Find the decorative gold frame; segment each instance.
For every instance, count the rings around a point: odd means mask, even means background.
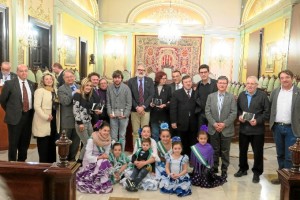
[[[274,72],[275,65],[275,61],[276,57],[275,52],[273,52],[273,49],[277,48],[276,47],[276,42],[272,42],[267,44],[266,45],[266,57],[265,57],[266,59],[265,64],[266,62],[265,68],[265,72]]]
[[[76,64],[77,47],[77,38],[70,36],[66,35],[64,36],[65,42],[65,65],[68,66],[76,66],[77,62]]]

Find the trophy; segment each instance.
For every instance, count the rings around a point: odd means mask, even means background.
[[[255,115],[254,113],[251,113],[243,111],[242,118],[247,121],[250,121],[254,119]]]
[[[123,117],[124,115],[124,110],[122,109],[113,109],[112,111],[112,115],[115,117]]]
[[[152,100],[152,104],[153,102],[154,106],[158,106],[157,107],[161,105],[162,105],[162,99],[157,98],[153,98]]]

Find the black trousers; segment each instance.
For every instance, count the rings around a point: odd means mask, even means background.
[[[211,142],[211,144],[214,150],[214,164],[213,168],[216,169],[218,169],[219,163],[219,157],[221,157],[222,164],[221,167],[221,171],[226,172],[227,172],[228,167],[230,162],[229,158],[230,148],[232,137],[226,137],[221,133],[215,132],[215,134],[210,136]]]
[[[183,155],[186,154],[189,158],[191,154],[191,146],[197,143],[197,139],[196,135],[197,129],[195,121],[191,118],[189,121],[189,126],[188,130],[184,131],[177,130],[178,135],[181,139],[182,145],[183,145],[183,149],[182,153]]]
[[[72,142],[72,143],[69,148],[68,162],[69,161],[76,161],[76,156],[78,152],[80,143],[80,139],[77,133],[75,128],[71,129],[65,129],[66,131],[66,135]]]
[[[264,144],[264,134],[260,135],[247,135],[239,133],[239,151],[240,149],[239,156],[239,166],[240,170],[247,171],[249,168],[247,155],[248,153],[249,142],[250,143],[253,150],[254,156],[254,164],[252,170],[254,174],[261,175],[263,172],[263,154],[264,148],[263,150]]]
[[[27,112],[22,112],[22,115],[20,121],[15,125],[8,124],[8,138],[9,142],[8,155],[8,160],[11,161],[25,161],[27,158],[27,153],[30,143],[32,126],[33,112],[33,110],[31,110]]]
[[[50,123],[51,130],[50,135],[50,136],[41,137],[37,137],[37,143],[39,158],[39,162],[44,163],[51,163],[56,162],[56,146],[55,142],[57,139],[58,135],[56,125],[56,113],[54,110],[52,113],[53,118]]]

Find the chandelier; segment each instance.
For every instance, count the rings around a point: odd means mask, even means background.
[[[28,24],[23,25],[22,32],[20,34],[20,38],[19,40],[22,46],[31,48],[35,48],[38,47],[38,32],[36,31],[31,23],[26,23]]]
[[[158,32],[158,38],[159,40],[168,44],[174,43],[180,40],[181,38],[181,33],[178,27],[178,25],[180,22],[180,12],[176,9],[172,7],[172,1],[173,3],[176,1],[181,1],[179,0],[169,0],[168,5],[169,3],[169,6],[165,8],[160,8],[158,11],[158,15],[161,20],[160,21],[160,28]],[[157,1],[161,1],[163,0],[159,0]]]

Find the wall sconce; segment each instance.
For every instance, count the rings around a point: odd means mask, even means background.
[[[95,57],[93,53],[92,55],[91,53],[90,58],[89,64],[95,64]]]
[[[226,42],[225,40],[222,40],[220,41],[216,44],[213,46],[212,52],[214,54],[212,55],[213,59],[219,62],[220,66],[221,66],[222,63],[229,59],[231,55],[230,54],[230,47]]]
[[[110,56],[114,59],[118,59],[116,58],[123,56],[124,52],[123,53],[124,47],[124,45],[121,39],[115,38],[110,38],[112,39],[107,39],[106,41],[105,52],[106,56]]]
[[[23,47],[36,48],[38,45],[38,32],[34,29],[32,24],[31,23],[27,23],[24,27],[20,33],[20,37],[19,41],[20,43]]]

